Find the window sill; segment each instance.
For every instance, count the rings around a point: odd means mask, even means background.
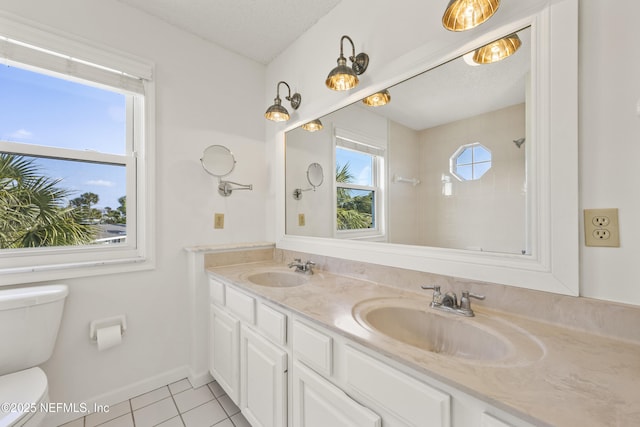
[[[6,268],[0,269],[0,286],[6,286],[38,282],[49,282],[84,277],[133,272],[136,271],[151,270],[155,268],[155,263],[153,260],[144,258],[127,258],[121,259],[102,261],[94,261],[78,263],[25,266],[16,268]]]

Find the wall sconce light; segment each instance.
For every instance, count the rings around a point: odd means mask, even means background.
[[[365,105],[370,106],[376,107],[385,105],[390,102],[391,98],[389,91],[385,89],[385,90],[375,93],[363,99],[362,101]]]
[[[442,24],[447,30],[454,31],[464,31],[475,27],[486,21],[495,13],[499,6],[501,0],[450,0],[442,18]]]
[[[281,99],[279,96],[279,88],[281,84],[283,84],[288,87],[289,95],[284,98],[291,102],[291,107],[295,110],[300,106],[301,102],[301,96],[298,92],[291,95],[291,90],[288,84],[284,81],[280,81],[277,86],[277,95],[272,106],[269,107],[265,113],[265,117],[269,120],[278,122],[285,121],[289,120],[290,116],[286,108],[281,105]]]
[[[333,69],[329,74],[325,82],[327,87],[333,90],[340,91],[348,90],[357,86],[359,81],[357,76],[363,74],[368,67],[369,59],[368,55],[364,53],[355,54],[355,47],[353,42],[350,37],[345,35],[341,37],[340,46],[340,55],[337,61],[338,66]],[[352,44],[352,54],[349,58],[352,63],[352,67],[346,66],[346,59],[343,54],[343,42],[345,38]]]
[[[497,62],[504,59],[513,54],[518,50],[522,43],[517,34],[514,33],[481,47],[476,50],[473,56],[473,61],[480,64],[487,64]]]
[[[315,132],[320,130],[324,127],[322,123],[319,119],[315,119],[302,125],[302,128],[306,131],[311,132]]]

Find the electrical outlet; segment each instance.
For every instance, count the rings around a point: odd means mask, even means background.
[[[305,215],[304,213],[300,213],[299,215],[298,213],[298,226],[305,226],[306,221],[305,220]]]
[[[214,229],[223,229],[224,227],[224,214],[222,213],[215,213],[214,216]]]
[[[620,247],[620,241],[618,215],[618,208],[610,209],[584,209],[585,246]]]

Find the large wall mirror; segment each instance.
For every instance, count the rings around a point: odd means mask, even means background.
[[[571,82],[576,76],[573,52],[558,53],[552,41],[576,30],[570,26],[553,35],[551,28],[563,14],[577,21],[574,9],[560,3],[526,20],[480,38],[467,52],[398,83],[376,91],[376,98],[389,101],[377,107],[360,100],[319,118],[323,128],[312,133],[299,126],[285,132],[285,247],[304,249],[309,243],[322,253],[322,248],[337,247],[348,257],[358,259],[358,253],[367,253],[361,259],[385,264],[572,295],[578,295],[577,262],[577,195],[562,192],[577,184],[577,154],[575,129],[575,106],[560,111],[567,96],[576,96],[573,87],[551,90],[552,83]],[[477,48],[504,37],[517,38],[520,45],[514,54],[493,63],[479,64],[472,58]],[[319,163],[325,171],[325,185],[301,199],[294,198],[294,190],[305,182],[305,170],[310,163]]]
[[[320,118],[324,128],[311,133],[300,126],[286,133],[286,193],[286,233],[292,235],[356,239],[402,244],[526,255],[531,254],[528,223],[533,219],[527,212],[527,95],[530,91],[531,55],[531,28],[527,27],[510,36],[521,44],[514,53],[505,59],[489,64],[479,64],[468,54],[391,87],[377,95],[388,102],[380,107],[358,102]],[[315,161],[332,174],[328,185],[306,199],[295,199],[293,191],[302,184],[305,166]],[[306,221],[298,221],[302,214]]]

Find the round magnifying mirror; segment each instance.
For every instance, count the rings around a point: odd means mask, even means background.
[[[323,170],[321,165],[317,163],[313,163],[309,165],[307,172],[307,177],[308,181],[313,188],[319,187],[323,182]]]
[[[233,171],[236,162],[233,154],[227,147],[220,145],[211,145],[204,150],[202,158],[200,159],[203,167],[206,172],[218,178],[223,177],[229,174]]]

